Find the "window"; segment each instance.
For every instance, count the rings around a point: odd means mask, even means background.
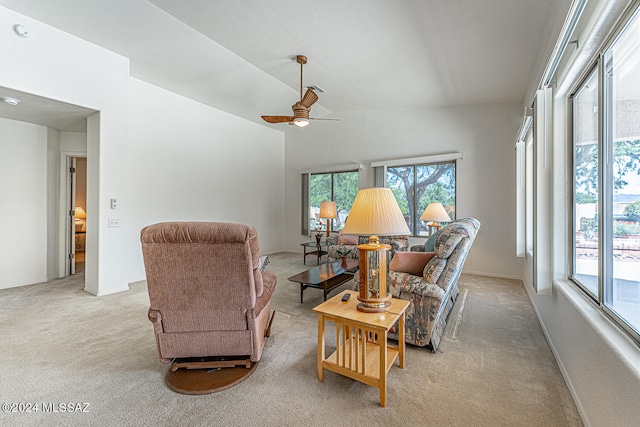
[[[309,181],[309,224],[310,230],[321,230],[326,231],[326,219],[319,219],[321,201],[336,201],[337,218],[331,220],[331,231],[336,231],[343,228],[348,215],[359,188],[359,175],[358,171],[347,171],[345,172],[318,173],[310,174]]]
[[[573,208],[574,215],[573,240],[573,262],[574,280],[580,284],[592,297],[597,298],[598,294],[598,274],[599,242],[597,230],[599,189],[598,176],[598,165],[599,161],[598,146],[598,73],[596,68],[590,75],[574,96],[573,103]]]
[[[531,257],[533,256],[534,214],[534,190],[533,179],[534,175],[533,170],[533,158],[534,154],[533,147],[533,137],[532,133],[528,133],[525,145],[525,225],[525,248],[527,256]]]
[[[427,236],[429,231],[427,224],[419,219],[430,202],[441,202],[452,221],[455,219],[456,171],[456,161],[447,161],[449,162],[431,163],[427,164],[386,167],[386,186],[392,190],[413,236]]]
[[[573,279],[636,339],[640,338],[640,220],[640,20],[637,12],[603,53],[597,69],[588,76],[573,96],[573,182],[574,186],[573,197]]]

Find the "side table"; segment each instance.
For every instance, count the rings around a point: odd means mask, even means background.
[[[409,305],[408,301],[392,298],[391,304],[384,313],[366,313],[356,310],[358,293],[354,291],[345,291],[315,307],[313,311],[318,315],[318,380],[323,381],[325,368],[329,370],[380,389],[380,406],[386,406],[387,383],[387,374],[397,357],[400,368],[404,368],[405,348],[405,311]],[[335,323],[336,352],[325,358],[325,320]],[[387,333],[398,320],[398,347],[387,345]],[[347,302],[342,301],[343,294],[351,294]]]
[[[328,254],[328,252],[322,250],[322,246],[326,247],[328,246],[326,242],[320,242],[320,245],[317,244],[317,242],[305,242],[300,245],[304,247],[304,252],[303,265],[306,265],[306,256],[317,254],[317,265],[319,265],[322,256]],[[308,251],[308,247],[309,248],[316,249]]]

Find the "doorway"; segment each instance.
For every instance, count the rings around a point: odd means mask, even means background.
[[[85,258],[87,223],[87,161],[86,157],[67,156],[68,172],[68,195],[69,219],[67,239],[69,243],[67,274],[72,275],[84,272]]]

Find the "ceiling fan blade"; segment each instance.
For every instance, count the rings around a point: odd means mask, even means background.
[[[311,89],[307,89],[307,90],[304,95],[300,102],[300,104],[307,108],[308,108],[315,103],[318,99],[318,95]]]
[[[336,118],[309,118],[309,120],[319,120],[336,121],[340,121],[340,119]]]
[[[294,117],[290,116],[261,116],[266,122],[271,123],[282,123],[289,122],[293,121]]]

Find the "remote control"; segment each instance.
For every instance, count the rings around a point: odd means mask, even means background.
[[[350,296],[350,294],[346,293],[348,294],[343,295],[342,300],[344,302],[348,301],[348,300]]]

